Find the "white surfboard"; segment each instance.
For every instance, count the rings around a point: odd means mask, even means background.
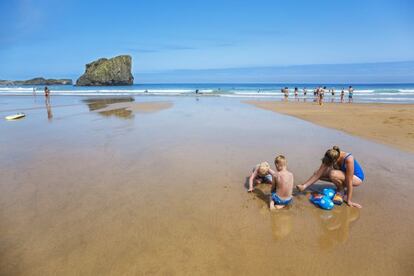
[[[26,115],[23,113],[19,113],[11,115],[5,117],[6,120],[14,120],[24,118]]]

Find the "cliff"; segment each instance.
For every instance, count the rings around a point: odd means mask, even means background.
[[[131,72],[132,60],[131,56],[125,55],[121,55],[110,59],[102,58],[92,62],[86,65],[85,73],[77,80],[76,85],[81,86],[104,86],[127,85],[132,85],[134,79]]]

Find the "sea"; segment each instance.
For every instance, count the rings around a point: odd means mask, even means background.
[[[175,84],[135,84],[131,86],[116,86],[82,87],[71,85],[63,85],[49,86],[52,96],[65,96],[69,95],[88,96],[178,96],[215,97],[247,98],[266,99],[276,99],[283,100],[285,96],[281,92],[281,88],[288,87],[290,92],[288,100],[313,100],[313,90],[319,86],[326,86],[325,95],[325,101],[337,102],[340,101],[340,93],[343,88],[345,92],[344,102],[348,100],[348,90],[349,84],[335,84],[283,83],[251,83],[247,84],[243,83],[210,83],[206,84],[198,83]],[[354,91],[353,101],[364,103],[414,103],[414,84],[352,84]],[[24,95],[43,94],[44,86],[0,86],[0,95]],[[299,90],[298,96],[294,97],[294,89],[296,86]],[[329,88],[334,90],[334,95],[328,92]],[[305,97],[303,92],[305,87],[308,92]]]

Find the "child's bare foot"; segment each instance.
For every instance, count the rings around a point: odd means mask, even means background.
[[[285,207],[287,205],[275,205],[276,210],[277,209],[281,209]]]
[[[274,202],[270,197],[270,207],[269,205],[270,209],[271,210],[275,210],[276,209],[275,206]]]

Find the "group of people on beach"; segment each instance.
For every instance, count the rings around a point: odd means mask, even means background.
[[[296,189],[300,192],[304,191],[319,180],[327,181],[332,183],[336,186],[337,194],[335,195],[352,207],[363,208],[360,204],[352,201],[353,193],[353,188],[361,185],[365,178],[364,173],[362,168],[352,154],[342,151],[336,145],[332,148],[327,150],[324,155],[320,167],[302,184],[296,185]],[[266,183],[272,184],[271,193],[269,201],[269,209],[280,209],[285,207],[291,203],[293,198],[294,178],[292,172],[288,171],[287,166],[287,159],[284,155],[279,155],[274,159],[275,169],[274,171],[267,162],[262,162],[255,166],[249,178],[249,185],[248,192],[252,192],[255,184]]]
[[[325,86],[318,86],[313,90],[313,94],[315,101],[316,101],[321,105],[323,104],[323,100],[325,96],[325,92],[327,89],[327,93],[331,94],[332,97],[335,97],[335,89],[329,89]],[[353,102],[353,96],[354,90],[352,86],[348,86],[348,101],[349,103]],[[285,100],[287,100],[290,92],[288,87],[283,87],[285,88],[280,89],[284,96]],[[340,93],[340,102],[344,102],[345,93],[345,89],[343,87]],[[299,91],[298,87],[294,87],[294,95],[295,99],[299,100]],[[307,97],[308,90],[305,86],[303,89],[303,97]]]

